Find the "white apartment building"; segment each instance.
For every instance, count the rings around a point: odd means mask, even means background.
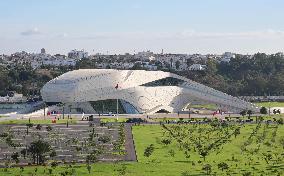
[[[79,60],[83,58],[87,58],[88,56],[88,52],[86,52],[83,50],[73,50],[68,53],[68,58],[76,59]]]
[[[196,64],[192,64],[189,68],[189,70],[194,71],[198,71],[205,70],[206,69],[206,65]]]
[[[235,54],[234,54],[230,52],[226,52],[222,55],[221,60],[221,62],[231,62],[229,61],[233,58],[235,58]]]

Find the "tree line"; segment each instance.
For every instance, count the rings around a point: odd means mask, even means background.
[[[229,62],[218,62],[215,60],[207,60],[207,69],[203,71],[193,71],[177,72],[181,75],[193,80],[209,86],[218,90],[225,92],[234,96],[265,96],[272,95],[276,96],[284,94],[284,56],[280,53],[269,55],[262,53],[258,53],[252,56],[238,55]]]

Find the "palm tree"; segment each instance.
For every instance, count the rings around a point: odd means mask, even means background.
[[[236,136],[240,134],[240,128],[236,128],[234,131],[234,135],[236,139]]]
[[[59,103],[58,106],[61,107],[62,107],[62,119],[64,119],[64,114],[65,116],[64,111],[65,107],[65,103]]]
[[[44,154],[50,151],[51,148],[49,143],[41,140],[37,140],[37,141],[32,142],[29,147],[28,150],[29,154],[30,153],[33,160],[33,163],[39,164],[43,164],[44,162]]]
[[[29,128],[33,127],[33,124],[32,123],[28,123],[27,125],[26,123],[27,129],[27,136],[29,132]]]
[[[12,160],[14,160],[17,165],[19,162],[19,157],[18,159],[19,155],[17,151],[15,154],[14,152],[11,156]]]

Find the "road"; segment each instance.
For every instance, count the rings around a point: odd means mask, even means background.
[[[216,118],[225,119],[225,117],[241,117],[241,115],[239,114],[218,114],[213,116],[212,114],[189,114],[165,113],[160,113],[158,114],[148,114],[150,115],[144,114],[120,114],[119,113],[118,118],[142,118],[146,119],[165,118],[181,118],[185,119],[194,118],[206,118],[204,117],[211,118]],[[12,120],[23,119],[29,119],[27,118],[36,119],[42,119],[46,118],[47,119],[51,119],[55,117],[57,115],[52,116],[48,116],[44,117],[43,114],[29,115],[31,114],[10,114],[9,116],[0,118],[0,121]],[[117,116],[115,115],[108,115],[90,114],[84,114],[84,117],[89,117],[87,116],[93,115],[94,118],[117,118]],[[81,114],[71,114],[71,117],[77,119],[81,120],[83,115]],[[263,116],[260,114],[254,114],[251,116]],[[66,117],[69,114],[65,114]],[[58,116],[62,116],[59,114]]]

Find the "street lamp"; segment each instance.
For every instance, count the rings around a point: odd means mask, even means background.
[[[116,101],[116,107],[117,113],[116,117],[117,115],[117,121],[118,119],[118,112],[119,114],[118,109],[118,95]],[[119,88],[118,83],[115,87],[116,90],[118,90],[118,86]]]
[[[63,102],[62,114],[63,115],[62,117],[64,120],[64,106],[65,104]]]
[[[64,103],[60,103],[59,106],[62,107],[62,117],[64,120],[64,114],[65,116],[64,112],[65,106],[64,108],[65,104]]]
[[[71,116],[71,105],[69,105],[69,114],[67,120],[67,129],[69,126],[69,119]]]
[[[44,121],[46,117],[46,111],[45,113],[46,109],[46,105],[44,101]]]
[[[116,109],[117,107],[117,121],[118,119],[118,112],[119,114],[118,109],[118,97],[117,100],[117,104],[116,102],[117,106]]]
[[[270,108],[271,110],[270,99],[269,102],[269,113],[268,111],[269,115],[270,117]]]

